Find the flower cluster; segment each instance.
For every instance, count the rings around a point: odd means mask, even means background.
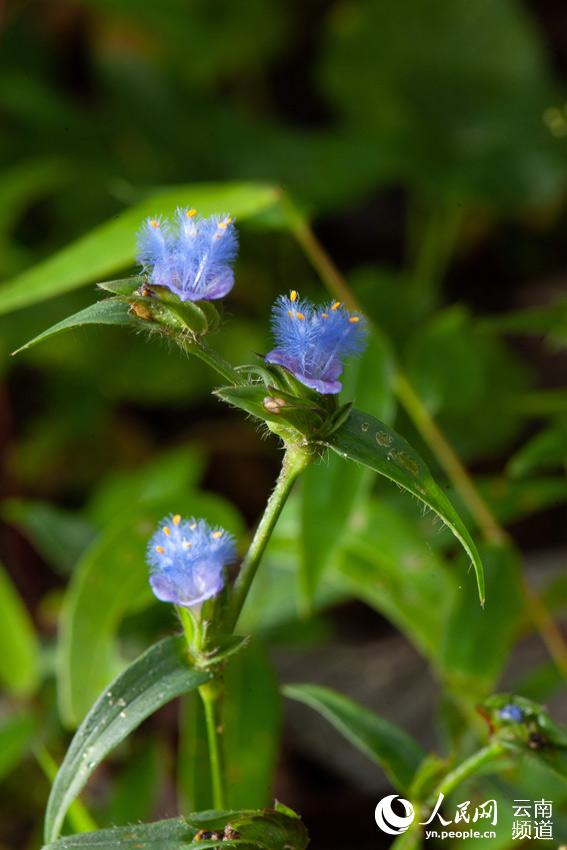
[[[238,252],[238,235],[231,218],[227,216],[213,216],[201,218],[194,209],[178,209],[174,224],[157,218],[147,219],[139,232],[137,258],[154,285],[166,287],[183,301],[213,300],[223,298],[234,286],[234,273],[232,267]]]
[[[299,299],[298,292],[292,291],[289,296],[280,296],[273,307],[272,328],[277,346],[266,355],[266,362],[284,367],[306,386],[322,394],[336,394],[343,388],[339,378],[343,370],[343,360],[346,355],[362,351],[365,345],[366,327],[363,318],[346,310],[339,301],[319,309],[308,301]]]
[[[151,567],[150,584],[157,599],[186,607],[195,606],[218,594],[224,586],[224,568],[236,560],[236,548],[234,538],[221,528],[211,528],[205,520],[184,520],[177,514],[163,520],[148,544],[147,559]]]

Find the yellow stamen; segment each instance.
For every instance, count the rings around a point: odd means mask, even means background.
[[[304,321],[305,321],[305,317],[304,314],[300,313],[301,312],[296,312],[296,315],[299,320]]]
[[[197,214],[197,213],[196,209],[192,208],[191,209],[186,211],[186,214],[188,218],[194,218]]]
[[[183,543],[183,547],[186,549],[190,548],[192,545],[192,543],[187,541],[184,541]]]
[[[298,295],[297,291],[293,290],[292,290],[290,294],[290,300],[293,302],[297,301]]]
[[[156,219],[151,219],[149,223],[150,223],[150,226],[154,228],[158,228],[160,225],[158,220]]]
[[[232,219],[233,218],[229,217],[228,218],[221,222],[219,222],[218,227],[224,230],[225,229],[232,223]]]
[[[171,532],[169,528],[170,527],[165,527],[164,526],[163,531],[167,536],[170,536]]]
[[[217,539],[221,537],[223,532],[221,531],[214,531],[212,535],[213,538]]]
[[[333,311],[337,310],[341,305],[341,303],[340,301],[335,301],[331,307],[332,312]]]
[[[289,310],[288,313],[289,317],[293,319],[295,314],[294,313],[293,311]]]
[[[349,322],[352,323],[357,323],[360,321],[360,317],[356,316],[353,316],[349,318]]]
[[[194,523],[190,525],[190,530],[192,530],[192,531],[196,529],[197,525],[198,524]]]
[[[326,313],[322,313],[322,318],[327,319],[328,319],[328,314]]]
[[[181,516],[178,514],[176,515],[174,515],[172,520],[174,525],[177,526],[179,525],[181,520]]]
[[[155,551],[159,553],[159,554],[163,554],[165,551],[164,547],[163,547],[159,545],[155,547]]]

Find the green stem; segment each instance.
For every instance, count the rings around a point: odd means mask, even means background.
[[[285,503],[296,479],[303,470],[307,467],[311,460],[310,456],[305,452],[297,448],[288,447],[276,485],[271,495],[243,562],[233,590],[227,625],[228,631],[232,631],[236,625],[263,554]]]
[[[96,823],[80,799],[75,799],[69,807],[66,817],[74,833],[96,832],[98,828]],[[34,755],[42,771],[52,785],[58,772],[57,764],[44,746],[38,746],[34,751]]]
[[[412,287],[429,289],[433,297],[433,302],[438,300],[440,286],[462,225],[464,214],[464,206],[446,206],[436,201],[436,205],[428,204],[412,216],[412,220],[418,219],[417,226],[413,228],[417,232],[413,248],[414,262],[412,278]]]
[[[222,720],[221,716],[223,684],[221,678],[216,678],[215,680],[200,687],[199,693],[203,703],[208,743],[214,808],[220,810],[224,810],[226,806],[224,780],[224,762],[222,750]]]
[[[203,342],[194,342],[186,345],[185,350],[190,354],[194,355],[223,377],[230,385],[235,386],[243,383],[243,378],[232,365],[217,352],[210,348]]]
[[[441,793],[445,796],[449,795],[459,785],[465,780],[479,772],[484,767],[499,758],[505,753],[505,749],[500,742],[495,741],[478,751],[459,765],[453,770],[449,772],[439,784],[432,795],[432,799],[436,800]]]

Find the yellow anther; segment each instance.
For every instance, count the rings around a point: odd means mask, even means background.
[[[180,524],[181,520],[181,516],[178,514],[176,515],[174,515],[172,520],[174,525],[177,526]]]
[[[213,538],[218,539],[221,537],[223,532],[221,531],[214,531],[212,535]]]
[[[232,223],[232,219],[233,218],[229,217],[226,219],[218,223],[218,227],[224,230],[225,229]]]
[[[150,226],[154,228],[158,228],[160,225],[159,221],[156,219],[151,219],[149,223],[150,223]]]
[[[352,323],[357,323],[360,321],[360,317],[356,316],[353,316],[349,318],[349,322]]]
[[[292,290],[290,294],[290,299],[293,303],[294,302],[298,299],[298,295],[297,291],[293,290]]]
[[[186,216],[189,218],[194,218],[197,214],[197,213],[196,209],[192,208],[186,211]]]
[[[169,528],[170,527],[163,527],[163,532],[168,536],[170,536],[171,532]]]
[[[332,304],[331,309],[333,311],[337,310],[341,305],[341,301],[337,301]]]
[[[187,541],[184,541],[183,543],[183,547],[186,549],[190,548],[192,545],[192,543]]]
[[[289,317],[293,319],[295,315],[295,314],[292,310],[288,310],[288,313]]]
[[[189,526],[192,531],[196,529],[198,524],[194,523]]]
[[[164,547],[158,545],[155,547],[155,551],[160,554],[163,554],[165,551]]]
[[[328,314],[326,313],[322,313],[322,318],[327,319],[328,319]]]
[[[305,317],[304,314],[300,313],[301,312],[296,312],[296,315],[299,320],[304,321],[305,321]]]

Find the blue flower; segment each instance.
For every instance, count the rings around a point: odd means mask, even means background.
[[[349,313],[338,301],[320,309],[305,300],[300,300],[297,292],[292,291],[290,296],[280,296],[274,305],[272,319],[272,328],[277,346],[264,359],[269,363],[280,365],[292,373],[300,382],[322,394],[337,394],[343,387],[338,379],[343,372],[343,360],[346,355],[361,352],[365,346],[366,326],[361,315]]]
[[[153,284],[166,287],[183,301],[214,300],[224,297],[234,286],[234,273],[232,267],[238,252],[238,235],[232,219],[226,216],[199,217],[194,209],[178,209],[174,226],[167,221],[157,218],[147,219],[139,232],[137,258]]]
[[[220,528],[211,528],[205,520],[184,520],[177,514],[163,520],[148,544],[147,559],[151,568],[150,584],[154,593],[159,600],[190,608],[218,594],[223,589],[225,567],[236,560],[236,546],[232,535]]]
[[[522,709],[517,706],[512,704],[508,704],[499,710],[499,715],[502,720],[518,723],[522,722],[524,717]]]

